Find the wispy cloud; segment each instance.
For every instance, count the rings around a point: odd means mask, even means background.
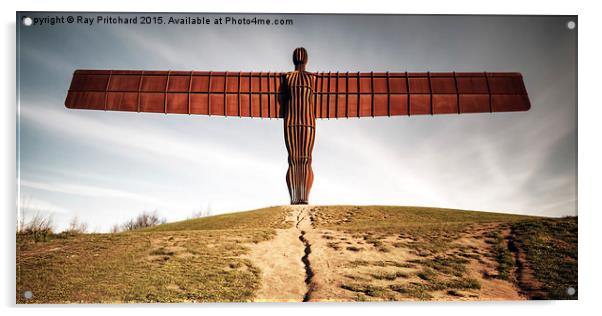
[[[357,123],[322,126],[319,150],[330,150],[341,153],[341,162],[331,161],[331,166],[324,171],[332,180],[329,185],[336,186],[355,199],[359,196],[379,196],[379,200],[397,204],[432,205],[448,207],[555,215],[572,214],[575,205],[567,204],[571,196],[555,194],[543,197],[540,188],[526,185],[531,182],[542,188],[548,186],[543,192],[561,191],[571,193],[577,176],[564,170],[565,166],[560,165],[558,170],[549,170],[545,173],[537,172],[538,168],[547,160],[557,155],[554,149],[565,137],[570,136],[574,127],[561,120],[543,117],[542,123],[535,128],[529,127],[529,120],[522,120],[520,124],[510,124],[511,116],[500,126],[487,126],[497,122],[484,115],[480,118],[468,116],[466,124],[448,124],[448,128],[435,130],[433,137],[417,135],[420,140],[417,146],[410,140],[416,137],[414,127],[394,127],[399,135],[403,135],[399,140],[389,137],[380,138],[387,133],[373,133],[374,128],[388,130],[395,124],[407,124],[407,122]],[[340,182],[350,171],[358,174],[351,183]],[[320,193],[316,194],[326,202],[334,202],[339,196],[331,198]],[[343,157],[353,157],[360,169],[350,168],[349,160]],[[509,136],[521,134],[520,144]],[[573,192],[573,203],[577,199]],[[333,168],[334,163],[341,167]],[[370,203],[369,199],[360,202]]]
[[[158,159],[162,157],[183,161],[189,164],[198,164],[218,169],[230,169],[235,168],[244,173],[249,170],[263,170],[267,173],[273,172],[272,165],[264,160],[252,156],[252,154],[239,152],[233,146],[229,147],[219,143],[211,142],[205,138],[187,139],[164,128],[140,124],[135,128],[126,126],[123,121],[114,118],[110,121],[101,121],[87,116],[83,113],[75,111],[68,112],[61,108],[49,106],[28,106],[22,108],[20,114],[23,119],[30,120],[36,124],[50,131],[71,137],[75,141],[90,143],[100,142],[108,149],[131,155],[135,159]]]
[[[61,72],[68,71],[76,66],[63,56],[57,55],[49,52],[36,49],[28,49],[21,52],[23,54],[21,57],[22,61],[33,62],[38,65],[45,67],[52,72]]]
[[[50,215],[55,214],[72,214],[72,210],[63,207],[42,199],[28,195],[22,195],[18,201],[18,205],[17,206],[20,217],[25,216],[29,216],[29,214],[41,213],[45,213]]]
[[[154,203],[158,204],[161,203],[157,200],[148,196],[130,192],[108,188],[80,184],[51,182],[49,183],[33,181],[22,179],[20,185],[28,188],[53,192],[92,197],[116,198],[127,199],[138,201]]]

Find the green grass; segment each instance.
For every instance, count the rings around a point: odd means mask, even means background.
[[[225,214],[182,221],[160,225],[153,227],[140,230],[148,232],[171,231],[209,230],[224,229],[255,229],[278,228],[287,228],[285,221],[286,213],[282,207],[272,207],[249,211]]]
[[[382,252],[388,252],[393,248],[406,247],[412,249],[413,254],[423,257],[427,257],[439,254],[458,247],[452,242],[471,229],[475,225],[490,223],[508,223],[538,218],[537,217],[509,214],[461,210],[453,209],[418,207],[386,206],[319,206],[313,208],[312,217],[316,228],[334,229],[344,231],[362,239]],[[392,243],[389,247],[384,247],[382,238],[394,234],[409,239],[405,241]]]
[[[426,283],[420,283],[412,282],[408,284],[402,284],[404,285],[397,284],[389,286],[392,290],[407,296],[419,299],[429,299],[433,297],[429,292],[438,291],[447,291],[447,292],[461,290],[477,290],[481,288],[481,285],[478,280],[470,278],[460,278],[462,279],[444,280],[433,279]]]
[[[497,265],[498,278],[517,283],[513,253],[509,246],[519,246],[527,253],[527,260],[524,264],[533,269],[536,279],[544,285],[543,289],[538,289],[539,296],[531,296],[531,289],[523,288],[523,292],[533,298],[545,298],[576,299],[577,295],[569,297],[566,292],[568,286],[577,289],[577,218],[555,219],[508,214],[436,208],[384,206],[318,206],[311,211],[315,227],[342,231],[364,242],[367,246],[377,250],[408,249],[410,253],[420,258],[408,262],[415,265],[418,282],[403,285],[397,284],[392,290],[405,296],[421,299],[429,299],[432,291],[447,290],[454,297],[458,290],[474,290],[480,287],[479,281],[467,277],[467,264],[472,260],[482,263],[490,255]],[[456,240],[485,224],[495,229],[481,237],[489,243],[490,251],[485,251],[463,245]],[[382,293],[381,299],[388,299],[391,294],[387,289],[373,288],[369,281],[351,285],[346,284],[343,288],[371,297]],[[355,260],[348,263],[346,268],[379,266],[370,261]],[[393,281],[399,278],[373,273],[369,275],[382,287],[382,281]],[[501,234],[501,229],[510,229],[513,242],[509,244]],[[391,241],[396,235],[398,240]],[[357,299],[366,299],[360,295]]]
[[[387,288],[382,286],[377,286],[366,284],[350,283],[352,284],[343,284],[341,287],[344,289],[355,292],[359,292],[372,297],[381,297],[386,294],[387,290]]]
[[[17,302],[24,303],[21,293],[28,290],[35,296],[26,302],[60,303],[83,302],[89,303],[106,302],[172,302],[195,301],[245,301],[251,299],[253,292],[259,286],[257,272],[250,262],[236,257],[246,252],[242,244],[269,239],[271,234],[261,231],[206,232],[202,231],[165,233],[129,233],[114,235],[84,235],[77,237],[53,240],[43,243],[30,244],[26,241],[18,241],[17,270]]]
[[[350,268],[354,268],[364,266],[388,267],[391,266],[391,267],[408,268],[415,268],[416,266],[415,264],[404,262],[398,262],[390,260],[383,261],[383,260],[370,261],[364,260],[352,260],[347,263],[346,267]]]
[[[371,274],[372,278],[379,280],[388,280],[390,281],[395,280],[398,278],[408,278],[410,275],[408,273],[400,271],[396,271],[398,272],[381,272],[373,273]]]
[[[542,295],[534,298],[551,299],[577,299],[578,290],[577,281],[578,276],[577,267],[577,242],[578,234],[577,217],[567,217],[559,219],[547,219],[514,223],[511,226],[512,235],[516,240],[517,246],[526,252],[527,264],[533,269],[536,279],[542,283]],[[566,293],[569,287],[575,288],[575,294],[571,296]]]
[[[491,238],[490,243],[492,244],[492,248],[493,254],[498,265],[497,268],[498,273],[497,277],[504,280],[509,280],[511,273],[515,266],[514,263],[514,259],[505,239],[499,231],[490,233]]]
[[[470,260],[453,255],[439,255],[429,259],[413,260],[409,262],[424,266],[441,273],[446,275],[461,276],[466,272],[465,264],[467,264]]]
[[[415,231],[426,231],[434,236],[444,237],[449,227],[458,228],[467,224],[494,222],[503,222],[523,220],[533,217],[509,214],[459,210],[453,209],[418,207],[386,206],[319,206],[314,208],[315,212],[311,215],[316,228],[331,228],[355,232],[388,233],[392,232],[411,233]],[[368,237],[368,240],[379,240],[374,238]]]
[[[434,279],[424,283],[413,282],[402,284],[393,284],[386,286],[382,285],[378,286],[365,283],[344,283],[341,287],[346,290],[366,295],[370,297],[388,300],[396,300],[395,292],[402,296],[420,300],[427,300],[433,298],[432,292],[437,291],[444,291],[458,293],[457,290],[479,290],[481,286],[478,280],[469,278],[462,278],[451,280],[440,280]]]

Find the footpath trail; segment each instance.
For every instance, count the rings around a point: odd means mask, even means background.
[[[254,301],[289,302],[378,300],[415,300],[426,299],[439,301],[454,300],[521,300],[526,298],[512,282],[493,277],[497,272],[495,259],[485,255],[492,250],[484,236],[488,231],[495,230],[498,224],[478,225],[466,232],[457,232],[449,242],[451,248],[427,257],[420,253],[427,245],[422,244],[414,246],[420,236],[402,236],[398,234],[379,234],[369,231],[353,233],[317,227],[311,216],[319,216],[314,207],[303,205],[285,206],[288,214],[285,220],[290,226],[285,229],[276,229],[276,236],[270,240],[251,245],[251,250],[246,256],[261,272],[261,286],[255,297]],[[419,275],[435,264],[442,272],[456,261],[458,271],[453,274],[438,274],[438,278],[425,280]],[[478,288],[463,285],[466,280],[472,280],[479,284]],[[355,215],[348,212],[340,220],[347,221]],[[469,250],[475,252],[467,255],[460,252]],[[440,265],[437,258],[447,258]],[[461,259],[460,255],[475,259]]]
[[[261,287],[257,293],[255,301],[262,302],[268,301],[275,302],[297,302],[308,301],[311,294],[311,279],[313,274],[309,259],[311,248],[309,241],[304,236],[311,227],[311,223],[307,206],[288,206],[289,212],[286,221],[291,223],[291,227],[286,229],[277,229],[275,237],[267,241],[251,246],[251,251],[247,256],[261,271]]]

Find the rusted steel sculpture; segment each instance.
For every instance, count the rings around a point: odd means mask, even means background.
[[[438,72],[415,73],[401,72],[312,73],[305,70],[309,56],[304,48],[296,48],[293,53],[294,71],[286,73],[274,72],[125,71],[121,70],[75,70],[65,103],[67,108],[115,111],[147,112],[267,118],[283,118],[285,141],[289,156],[289,166],[286,179],[292,204],[307,204],[313,180],[311,164],[315,135],[316,119],[329,118],[353,118],[382,116],[452,114],[491,112],[526,111],[530,109],[530,102],[520,73],[472,73]]]
[[[315,137],[315,114],[312,106],[313,92],[313,79],[311,74],[305,71],[305,66],[307,62],[307,54],[304,48],[299,48],[294,51],[293,60],[296,70],[285,75],[285,82],[287,89],[287,105],[284,112],[284,128],[285,142],[289,155],[288,161],[289,165],[286,179],[292,204],[307,204],[309,194],[313,181],[313,172],[311,167],[312,153]]]

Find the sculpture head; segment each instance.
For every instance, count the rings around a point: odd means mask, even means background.
[[[308,59],[308,55],[306,49],[302,47],[299,47],[294,50],[293,55],[293,62],[295,66],[295,70],[300,71],[305,71],[305,67],[307,63]]]

